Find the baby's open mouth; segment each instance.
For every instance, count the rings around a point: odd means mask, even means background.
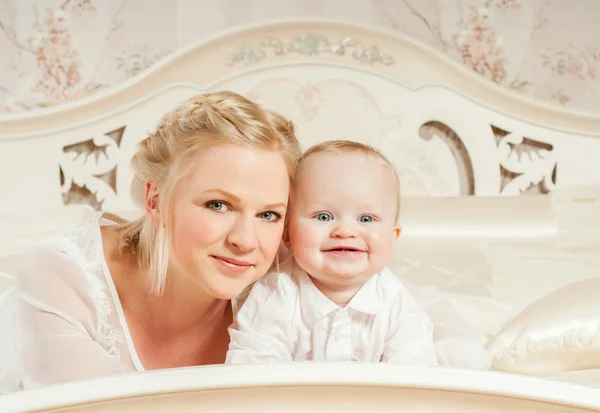
[[[364,252],[364,251],[358,248],[353,247],[349,247],[343,246],[345,247],[338,247],[330,248],[323,251],[327,252]]]

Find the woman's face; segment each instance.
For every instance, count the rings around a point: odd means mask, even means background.
[[[264,275],[272,263],[280,245],[289,192],[289,177],[285,161],[279,152],[227,145],[219,145],[204,151],[194,162],[174,190],[171,203],[173,221],[172,236],[172,246],[169,266],[191,278],[193,282],[210,295],[218,299],[230,299],[237,296],[250,284]]]

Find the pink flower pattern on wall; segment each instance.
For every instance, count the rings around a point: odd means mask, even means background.
[[[35,33],[27,39],[28,48],[33,52],[36,57],[38,66],[42,71],[41,77],[33,87],[32,91],[42,95],[51,100],[60,101],[66,101],[73,97],[70,92],[81,79],[79,71],[79,54],[74,46],[72,36],[65,25],[66,11],[71,2],[67,0],[56,11],[48,8],[44,11],[42,19],[36,22],[33,28]]]
[[[593,111],[600,111],[600,35],[592,11],[597,5],[596,0],[574,0],[569,5],[559,0],[378,0],[345,3],[308,0],[249,0],[244,7],[255,23],[269,7],[268,19],[302,17],[341,19],[396,30],[436,47],[471,70],[513,91],[555,104]],[[232,12],[238,5],[237,0],[224,0],[216,4],[206,0],[165,2],[161,0],[5,0],[0,8],[0,113],[32,110],[79,99],[100,89],[111,87],[146,70],[174,50],[188,45],[191,41],[240,24],[239,15]],[[211,14],[202,12],[211,7]]]
[[[494,1],[487,1],[484,7],[477,7],[471,6],[468,16],[459,22],[459,26],[461,26],[461,31],[453,36],[453,45],[460,54],[463,64],[496,82],[501,83],[506,79],[506,74],[504,66],[504,51],[502,48],[502,38],[489,26],[490,14],[490,6]],[[510,7],[518,8],[518,6],[515,1],[505,0],[496,5],[500,10],[504,11]]]
[[[572,76],[583,81],[588,80],[593,80],[597,79],[600,68],[600,49],[595,49],[591,47],[584,49],[580,49],[575,45],[569,45],[568,50],[560,49],[549,49],[540,55],[542,66],[550,70],[554,75],[561,76]]]

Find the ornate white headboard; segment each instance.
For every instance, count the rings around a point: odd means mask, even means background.
[[[138,141],[144,138],[166,111],[187,97],[209,90],[228,89],[239,92],[295,120],[299,138],[305,148],[322,140],[345,138],[368,142],[382,149],[398,166],[404,195],[503,195],[551,191],[554,187],[600,183],[600,115],[578,113],[536,103],[504,90],[455,63],[434,50],[392,32],[344,23],[319,21],[285,21],[247,27],[220,34],[178,52],[149,71],[120,86],[65,105],[19,114],[0,116],[0,186],[3,200],[0,212],[56,209],[68,204],[87,203],[110,212],[132,208],[129,197],[129,161]]]

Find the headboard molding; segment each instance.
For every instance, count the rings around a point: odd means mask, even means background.
[[[525,121],[535,119],[539,126],[595,136],[600,128],[600,113],[587,113],[543,103],[507,90],[466,68],[435,49],[395,31],[344,22],[312,19],[296,19],[263,22],[234,28],[199,40],[173,53],[149,69],[121,84],[75,101],[53,107],[0,115],[0,136],[19,134],[44,129],[54,129],[73,119],[100,115],[139,99],[161,86],[176,82],[206,85],[239,73],[241,66],[250,69],[267,64],[285,64],[315,60],[355,66],[360,63],[369,69],[402,81],[408,87],[421,88],[433,85],[444,86],[495,110]],[[208,68],[206,62],[218,63]],[[23,120],[36,120],[24,125]]]
[[[146,72],[116,87],[101,91],[84,99],[49,108],[0,116],[0,184],[11,203],[0,206],[0,212],[53,209],[79,203],[114,212],[133,208],[128,194],[131,175],[128,164],[138,142],[152,130],[162,115],[179,102],[201,92],[222,89],[235,90],[291,118],[297,124],[298,135],[304,148],[323,140],[343,138],[367,142],[381,148],[397,166],[405,196],[517,195],[530,192],[547,193],[557,187],[600,184],[600,114],[581,113],[543,104],[508,91],[461,66],[435,50],[393,32],[353,24],[327,21],[296,20],[265,23],[223,32],[175,53]]]

